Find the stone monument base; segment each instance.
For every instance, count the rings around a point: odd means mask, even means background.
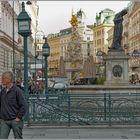
[[[123,86],[121,85],[125,86],[129,85],[129,82],[127,81],[122,80],[118,79],[119,80],[111,80],[107,81],[107,79],[104,83],[104,85],[118,86]]]
[[[67,61],[66,60],[65,65],[66,76],[71,80],[78,78],[79,78],[79,75],[82,68],[82,64],[81,66],[80,62],[76,62],[72,63],[72,62]]]
[[[104,57],[104,59],[106,63],[106,78],[105,85],[111,85],[116,86],[125,85],[129,85],[128,72],[128,58],[129,58],[125,53],[123,50],[121,51],[109,51],[107,56]]]
[[[122,86],[118,85],[119,86],[113,85],[115,86],[111,85],[79,85],[69,86],[68,88],[68,92],[71,94],[86,94],[84,93],[89,94],[100,94],[98,95],[106,93],[109,94],[107,93],[116,94],[116,93],[119,94],[117,93],[124,94],[139,94],[140,92],[140,86],[138,85],[132,85],[128,84],[130,85],[120,85]]]

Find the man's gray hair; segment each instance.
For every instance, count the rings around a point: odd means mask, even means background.
[[[13,83],[14,81],[14,76],[13,72],[9,71],[5,71],[2,75],[3,76],[10,79]]]

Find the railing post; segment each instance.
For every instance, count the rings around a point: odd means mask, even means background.
[[[104,120],[106,120],[106,112],[107,114],[106,109],[106,93],[104,93]]]
[[[67,98],[68,96],[68,126],[70,126],[71,118],[70,117],[71,111],[70,113],[71,109],[71,97],[68,93]]]
[[[30,107],[29,96],[27,94],[26,98],[28,107],[27,105],[27,111],[26,118],[25,118],[27,121],[27,126],[29,126],[30,122]]]
[[[108,103],[109,109],[109,126],[111,126],[111,95],[109,93],[109,99]]]
[[[36,117],[35,112],[36,112],[35,109],[35,102],[33,100],[32,104],[33,110],[33,121],[35,121],[35,115]]]

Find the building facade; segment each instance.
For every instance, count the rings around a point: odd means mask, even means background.
[[[22,40],[18,33],[18,26],[16,18],[19,13],[20,9],[20,5],[19,1],[1,1],[0,4],[0,54],[1,58],[0,69],[0,77],[2,73],[2,72],[6,70],[11,70],[15,69],[17,61],[18,60],[13,58],[17,58],[19,59],[23,57],[20,55],[20,51],[19,46]],[[13,51],[14,49],[14,53]]]
[[[109,30],[111,30],[114,25],[113,21],[115,13],[115,12],[109,9],[105,9],[98,13],[97,15],[96,13],[96,17],[95,21],[96,20],[92,29],[93,29],[93,47],[94,45],[93,53],[94,61],[96,64],[96,75],[102,75],[104,72],[104,67],[103,56],[98,54],[101,53],[99,52],[107,54],[109,47],[110,47],[108,43],[108,34]]]
[[[51,76],[55,76],[59,75],[60,71],[59,66],[60,68],[60,49],[61,51],[60,44],[60,35],[58,34],[54,34],[48,37],[48,43],[50,47],[50,56],[48,58],[48,70],[49,68],[48,75]]]
[[[136,74],[140,76],[140,46],[139,48],[140,44],[140,21],[139,23],[140,19],[140,1],[136,0],[135,0],[131,2],[129,6],[129,10],[128,14],[124,17],[124,31],[123,33],[124,37],[123,41],[124,43],[124,47],[126,51],[126,53],[130,56],[129,63],[129,75],[131,76],[132,74]]]
[[[17,17],[21,11],[21,2],[19,1],[1,1],[0,4],[0,53],[1,57],[0,72],[0,76],[4,70],[10,70],[14,72],[15,74],[15,78],[22,78],[23,80],[23,70],[24,72],[23,65],[23,55],[24,51],[23,42],[23,37],[18,34],[18,28]],[[33,44],[33,39],[32,34],[28,39],[28,53],[29,61],[31,60],[34,54],[33,53],[33,47],[32,42]],[[28,6],[33,10],[30,11],[34,11],[34,4],[32,5],[26,5],[25,3],[25,8],[29,7]],[[34,19],[34,14],[30,13],[28,14]],[[34,29],[33,30],[34,23],[32,19],[32,21],[32,32]],[[35,2],[36,1],[32,2],[35,3]],[[28,10],[27,11],[28,13]]]
[[[107,53],[109,45],[108,47],[108,40],[107,42],[108,36],[108,31],[114,26],[113,21],[113,17],[114,19],[115,12],[109,9],[105,9],[103,10],[98,14],[96,14],[96,20],[93,27],[93,34],[94,40],[93,38],[94,50],[94,60],[97,64],[98,62],[99,64],[100,60],[96,55],[96,53],[99,51],[103,51],[101,52]]]

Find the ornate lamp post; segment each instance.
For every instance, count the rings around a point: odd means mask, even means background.
[[[28,55],[27,42],[27,37],[31,35],[31,19],[27,12],[25,10],[25,5],[23,1],[22,3],[22,10],[18,16],[17,18],[18,22],[18,33],[22,36],[24,37],[24,92],[27,96],[28,94],[28,57],[27,53]]]
[[[13,14],[12,12],[13,16],[12,22],[13,26],[12,24],[13,28],[13,71],[14,77],[14,81],[15,83],[16,76],[15,72],[16,74],[15,69],[15,20],[14,22],[15,18],[15,13],[14,9],[15,5],[15,1],[13,1]]]
[[[45,39],[45,42],[42,47],[42,54],[45,58],[45,83],[46,81],[45,86],[45,95],[49,94],[48,93],[48,62],[47,58],[50,54],[50,47],[48,43],[47,42],[47,38],[45,37],[42,38]]]

